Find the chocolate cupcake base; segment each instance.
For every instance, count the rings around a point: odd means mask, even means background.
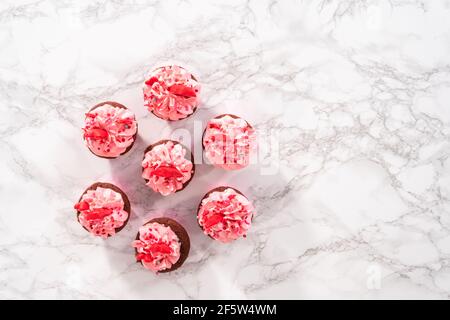
[[[186,187],[191,181],[194,176],[195,172],[195,168],[194,157],[191,151],[186,147],[182,144],[176,141],[168,139],[164,139],[150,145],[145,149],[143,159],[144,161],[146,153],[150,151],[156,146],[169,142],[173,142],[175,146],[177,144],[182,146],[186,151],[190,153],[190,160],[192,164],[192,173],[190,179],[185,182],[182,187],[182,188],[174,192],[176,193],[185,189]],[[150,180],[144,179],[146,183]],[[141,172],[143,172],[145,168],[142,168]],[[158,193],[160,192],[155,192]]]
[[[96,190],[98,187],[110,189],[121,194],[122,198],[124,202],[124,210],[128,213],[128,217],[127,219],[121,227],[115,229],[115,233],[117,233],[121,231],[127,224],[130,218],[131,212],[131,205],[128,197],[125,193],[125,192],[115,185],[110,183],[100,182],[96,182],[90,186],[83,192],[78,201],[79,203],[82,199],[83,195],[87,193],[87,191],[92,190]],[[79,217],[80,213],[77,209],[77,214],[76,212],[78,223],[79,221]],[[83,225],[83,229],[84,229],[90,233],[88,229],[86,229]]]
[[[169,272],[174,271],[180,267],[184,263],[187,258],[189,254],[190,248],[190,240],[189,236],[187,232],[183,226],[173,219],[165,217],[161,217],[159,218],[155,218],[151,220],[144,224],[145,225],[152,223],[158,223],[170,228],[177,236],[181,244],[180,249],[180,257],[176,263],[172,265],[171,269],[167,269],[157,272],[160,273],[165,273]],[[136,240],[139,240],[140,234],[139,231],[136,236]],[[138,254],[137,249],[135,249],[135,253]],[[140,262],[142,266],[142,262]]]
[[[202,231],[204,231],[203,227],[200,224],[198,220],[198,212],[199,212],[202,205],[203,200],[208,197],[211,193],[216,192],[222,192],[226,190],[227,189],[232,189],[237,193],[248,199],[244,194],[237,189],[229,186],[220,186],[213,189],[212,189],[205,194],[200,201],[200,202],[197,208],[197,217],[196,216],[198,226],[200,227]],[[216,240],[208,234],[207,236],[214,240]],[[252,219],[253,221],[253,216]]]
[[[253,127],[249,124],[247,120],[244,119],[233,114],[221,114],[209,120],[208,122],[208,124],[210,120],[224,118],[222,117],[229,116],[234,119],[243,119],[247,124],[250,129],[253,129]],[[207,127],[208,126],[206,126],[203,132],[202,137],[202,150],[205,151],[204,138],[206,133]],[[223,168],[219,165],[215,164],[211,162],[212,165],[216,167]],[[205,157],[208,161],[210,159],[207,159],[206,155],[203,154],[203,159],[205,159]]]
[[[95,153],[88,147],[88,149],[91,153],[100,158],[107,159],[115,159],[129,152],[132,148],[136,140],[138,133],[138,124],[136,120],[135,119],[136,125],[136,132],[134,136],[133,134],[133,141],[131,145],[123,152],[117,156],[113,157],[100,156]],[[106,101],[98,104],[91,108],[89,111],[90,112],[101,106],[106,105],[111,105],[114,107],[124,109],[128,109],[128,108],[121,104],[117,102],[111,101]]]

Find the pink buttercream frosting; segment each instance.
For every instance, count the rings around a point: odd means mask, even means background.
[[[181,67],[173,65],[158,68],[151,73],[145,82],[143,91],[145,103],[149,110],[159,117],[166,120],[178,120],[183,119],[192,114],[199,103],[198,95],[200,90],[200,86],[190,73]]]
[[[180,144],[169,141],[155,146],[145,154],[142,164],[143,170],[142,177],[147,180],[147,185],[155,191],[160,193],[165,196],[173,193],[183,188],[183,184],[191,179],[193,172],[193,164],[190,160],[186,159],[186,149]]]
[[[250,158],[250,152],[255,148],[256,142],[254,129],[243,119],[239,118],[234,118],[228,115],[219,118],[215,118],[210,120],[207,125],[203,139],[203,145],[205,149],[205,154],[207,158],[213,165],[229,170],[234,170],[244,168],[249,164]]]
[[[104,157],[116,157],[125,152],[128,147],[134,142],[134,136],[137,131],[137,125],[134,115],[130,110],[121,108],[109,104],[105,104],[86,113],[85,124],[83,130],[86,143],[89,149],[96,155]]]
[[[121,194],[111,189],[107,188],[98,187],[94,190],[88,190],[82,197],[79,203],[75,204],[75,209],[79,212],[78,219],[82,226],[96,236],[106,238],[115,234],[115,229],[122,227],[128,218],[128,212],[124,210],[124,201]]]
[[[202,200],[197,216],[198,222],[203,229],[204,233],[209,236],[224,243],[230,242],[242,236],[245,237],[248,230],[251,224],[252,219],[255,214],[254,208],[248,199],[231,188],[228,188],[223,191],[214,191]]]
[[[180,258],[180,250],[181,244],[179,238],[171,228],[162,224],[156,222],[152,222],[140,227],[139,232],[139,239],[134,241],[132,245],[137,250],[136,259],[142,262],[144,267],[155,272],[166,270],[171,268]]]

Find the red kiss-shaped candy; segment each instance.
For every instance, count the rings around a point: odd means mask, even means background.
[[[222,216],[218,214],[213,214],[215,215],[210,216],[205,222],[204,228],[208,229],[209,228],[219,223],[219,222],[223,222],[223,216]]]
[[[102,219],[106,216],[110,215],[112,212],[112,210],[111,209],[103,208],[99,208],[97,209],[93,209],[92,211],[85,213],[85,218],[88,220],[98,220]]]
[[[221,129],[221,126],[219,124],[213,123],[209,123],[208,127],[212,129]]]
[[[152,252],[152,253],[156,254],[158,253],[169,254],[171,253],[171,249],[167,244],[163,243],[159,243],[151,245],[150,249]]]
[[[157,168],[149,174],[152,176],[157,176],[167,178],[176,178],[183,177],[183,174],[176,168],[172,166],[165,166],[164,165],[157,167]]]
[[[151,77],[150,79],[145,82],[146,85],[150,86],[154,85],[152,84],[156,82],[159,80],[155,77]]]
[[[87,209],[89,209],[89,205],[86,201],[82,201],[80,202],[76,204],[75,204],[74,208],[79,211],[89,210]]]
[[[137,261],[141,261],[150,262],[154,260],[152,256],[149,254],[142,253],[138,253],[137,255],[136,253],[136,259]]]
[[[196,97],[196,93],[192,88],[184,86],[184,85],[175,84],[168,88],[169,92],[178,96],[182,96],[186,98],[195,97]]]
[[[93,128],[95,129],[90,129],[85,131],[84,137],[96,140],[106,139],[108,137],[108,133],[106,130],[98,128]]]

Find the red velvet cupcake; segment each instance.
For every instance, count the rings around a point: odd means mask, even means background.
[[[85,142],[90,151],[101,158],[115,158],[126,153],[132,148],[137,136],[137,123],[134,114],[128,108],[117,102],[108,101],[100,103],[95,106],[86,114],[85,121],[85,125],[83,128]]]
[[[190,183],[195,171],[195,167],[192,153],[179,143],[171,140],[162,140],[146,148],[144,154],[144,158],[142,162],[142,176],[145,180],[147,185],[154,191],[166,196],[182,190]]]
[[[74,207],[77,211],[77,218],[79,222],[87,231],[96,236],[104,238],[112,236],[122,230],[128,222],[131,211],[130,203],[126,194],[118,187],[112,184],[108,183],[97,182],[87,188],[80,198],[78,202]]]
[[[135,240],[132,245],[135,248],[136,260],[142,264],[145,268],[157,273],[164,273],[173,271],[179,268],[187,258],[190,250],[190,240],[187,232],[179,223],[174,220],[169,218],[162,217],[153,219],[141,226]]]
[[[234,115],[228,114],[223,114],[212,119],[208,122],[203,135],[203,146],[206,158],[215,166],[228,170],[236,170],[246,167],[250,161],[250,155],[256,146],[256,136],[255,131],[247,121]]]
[[[183,119],[193,114],[199,105],[199,96],[200,86],[195,77],[183,68],[175,65],[158,68],[151,72],[144,84],[143,92],[145,104],[150,112],[161,119],[174,121]]]
[[[210,191],[204,196],[199,205],[197,215],[198,224],[203,229],[204,233],[213,239],[225,243],[231,242],[241,237],[245,237],[255,214],[255,209],[247,198],[238,190],[234,188],[225,186],[221,186]]]

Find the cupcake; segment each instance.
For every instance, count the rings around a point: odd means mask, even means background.
[[[171,140],[162,140],[146,148],[144,154],[144,158],[142,162],[142,176],[145,180],[147,185],[156,192],[166,196],[184,189],[189,183],[194,175],[195,169],[194,161],[192,153],[179,143]]]
[[[78,202],[74,207],[77,212],[77,219],[84,229],[96,236],[104,238],[112,236],[123,229],[128,222],[131,210],[130,202],[126,194],[119,188],[113,184],[107,183],[97,182],[86,189],[80,198]]]
[[[143,90],[145,104],[150,112],[161,119],[174,121],[183,119],[193,114],[198,107],[200,86],[195,77],[183,68],[178,66],[173,65],[158,68],[153,71],[145,82]]]
[[[102,158],[115,158],[126,153],[132,148],[137,136],[137,123],[134,114],[128,108],[117,102],[108,101],[97,104],[86,113],[85,122],[83,129],[85,142],[90,151],[94,154]]]
[[[223,114],[212,119],[208,122],[203,135],[203,146],[206,158],[215,166],[228,170],[235,170],[243,168],[249,164],[251,151],[254,150],[256,143],[256,136],[255,131],[247,121],[234,115],[228,114]]]
[[[153,219],[140,227],[135,240],[131,245],[135,248],[136,260],[141,263],[144,267],[156,273],[164,273],[176,270],[183,264],[189,254],[190,246],[190,240],[187,232],[179,223],[174,220],[169,218],[162,217]]]
[[[199,205],[197,215],[198,225],[202,228],[204,233],[214,239],[223,243],[227,243],[235,240],[241,237],[245,237],[255,214],[255,210],[247,198],[239,191],[231,187],[221,186],[210,191],[204,196]]]

